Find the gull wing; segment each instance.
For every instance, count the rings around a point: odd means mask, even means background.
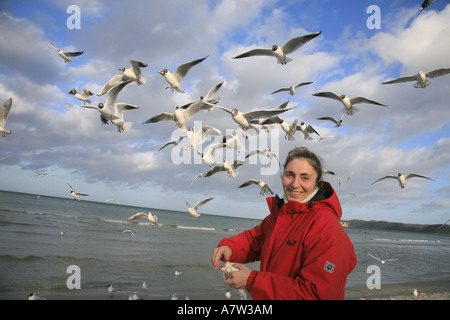
[[[79,107],[90,108],[99,110],[98,106],[90,105],[77,105],[66,103],[67,106],[74,107]]]
[[[106,101],[105,102],[104,107],[109,108],[112,113],[114,112],[114,108],[116,103],[117,97],[120,91],[127,85],[132,82],[134,81],[132,80],[127,80],[129,81],[122,82],[115,86],[110,89],[107,93]]]
[[[212,198],[208,198],[203,200],[199,202],[195,205],[194,210],[198,210],[201,206],[205,204],[211,200],[215,198],[213,196]]]
[[[84,51],[80,51],[82,52],[64,52],[65,55],[69,57],[73,57],[78,56],[84,53]]]
[[[258,181],[254,179],[249,179],[251,180],[248,180],[239,186],[239,188],[245,187],[251,185],[255,184],[258,185],[259,185],[259,181]]]
[[[321,117],[316,119],[319,120],[328,120],[334,122],[335,124],[339,124],[339,121],[337,120],[333,117],[329,116],[330,117]]]
[[[141,73],[140,67],[141,68],[146,67],[149,65],[142,62],[135,60],[130,60],[131,65],[133,70],[136,75],[140,75]]]
[[[350,100],[352,104],[365,103],[377,105],[382,106],[387,106],[385,105],[380,103],[363,97],[354,97],[356,98],[351,98]]]
[[[3,127],[4,127],[5,124],[12,105],[12,98],[10,98],[6,100],[0,108],[0,126]]]
[[[402,77],[392,80],[384,82],[381,83],[383,84],[391,84],[407,82],[416,81],[417,79],[416,75],[411,75],[413,76],[408,76]]]
[[[93,95],[92,91],[88,90],[90,89],[84,88],[83,88],[82,92],[84,96],[88,97],[89,96]]]
[[[434,78],[440,76],[450,73],[450,68],[443,68],[439,69],[432,71],[426,73],[426,76],[430,78]]]
[[[209,90],[207,94],[203,99],[207,101],[211,100],[215,94],[220,89],[224,82],[221,82]]]
[[[312,94],[314,96],[328,98],[340,101],[342,101],[340,97],[336,94],[332,92],[320,92]]]
[[[216,105],[205,102],[206,103],[212,106],[218,107],[219,108],[231,114],[232,112],[232,110],[222,106],[216,104]]]
[[[129,110],[137,109],[139,108],[138,106],[126,103],[116,103],[115,106],[115,112],[114,114],[122,119],[123,119],[124,111]]]
[[[145,121],[144,123],[153,123],[161,121],[175,121],[175,114],[173,113],[161,112],[163,113],[158,114],[155,116]]]
[[[376,184],[375,183],[387,178],[392,178],[398,180],[398,177],[393,175],[387,175],[379,179],[372,183],[372,184]]]
[[[281,47],[282,51],[286,54],[287,54],[291,53],[299,48],[308,42],[316,37],[321,34],[321,31],[318,32],[309,34],[293,38]]]
[[[97,95],[100,96],[105,94],[112,88],[121,83],[129,80],[129,78],[122,75],[116,75],[107,82],[101,89]]]
[[[290,91],[290,88],[284,87],[285,88],[281,88],[271,93],[272,94],[274,94],[280,92],[286,91]]]
[[[233,58],[233,59],[237,59],[249,57],[254,56],[273,56],[273,50],[269,49],[259,48],[255,49],[253,49],[234,57]]]
[[[207,58],[209,56],[205,56],[207,57],[202,58],[192,61],[185,63],[177,67],[176,72],[175,70],[174,75],[178,82],[181,82],[184,78],[190,69],[194,66],[198,64]]]
[[[255,119],[259,119],[263,118],[268,119],[272,117],[287,111],[291,110],[293,108],[288,108],[290,109],[277,109],[261,110],[257,110],[248,112],[244,114],[244,117],[249,120]]]
[[[424,178],[430,180],[435,181],[435,180],[425,176],[413,173],[411,173],[406,175],[405,174],[405,179],[411,178],[414,177]]]
[[[146,218],[149,216],[145,213],[143,212],[139,212],[131,216],[126,220],[130,221],[135,220],[141,218]]]
[[[312,82],[303,82],[301,83],[300,83],[294,86],[295,90],[296,89],[303,86],[308,85],[314,83]]]

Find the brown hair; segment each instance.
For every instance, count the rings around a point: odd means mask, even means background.
[[[296,147],[288,153],[285,163],[284,168],[283,174],[289,162],[297,158],[303,158],[307,160],[308,160],[309,164],[313,167],[317,174],[317,178],[316,182],[320,188],[319,180],[320,181],[321,181],[323,172],[322,167],[322,163],[320,159],[316,154],[305,147]]]

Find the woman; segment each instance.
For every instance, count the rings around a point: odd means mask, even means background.
[[[339,223],[342,212],[338,197],[329,183],[321,181],[322,167],[319,158],[307,148],[296,148],[289,152],[285,164],[282,179],[284,198],[273,197],[267,198],[270,214],[256,227],[230,238],[223,239],[213,253],[211,260],[216,270],[222,268],[220,260],[239,262],[232,265],[240,270],[226,274],[225,284],[237,289],[247,289],[254,299],[344,299],[345,285],[348,274],[353,270],[356,264],[356,258],[353,246],[346,233]],[[260,271],[252,270],[240,263],[252,262],[260,259]]]

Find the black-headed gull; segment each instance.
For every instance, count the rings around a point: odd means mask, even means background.
[[[84,53],[84,51],[78,52],[67,52],[60,50],[62,49],[57,48],[51,43],[49,43],[51,47],[52,47],[57,50],[57,53],[64,59],[65,63],[71,64],[73,62],[68,58],[70,57],[74,57],[79,56]]]
[[[202,214],[200,214],[196,211],[202,206],[208,202],[214,199],[214,197],[210,198],[208,198],[198,202],[195,206],[191,206],[185,199],[185,201],[188,207],[188,211],[192,218],[193,219],[199,218],[198,217]]]
[[[180,84],[191,68],[196,65],[205,60],[208,56],[204,57],[196,60],[185,63],[177,67],[176,71],[172,74],[168,69],[164,69],[158,73],[164,76],[170,87],[167,87],[164,89],[168,89],[170,88],[172,91],[175,90],[181,93],[182,93],[186,92],[181,88]]]
[[[381,84],[392,84],[406,82],[416,81],[416,82],[413,86],[413,87],[418,88],[424,88],[428,86],[428,85],[432,82],[426,78],[433,78],[445,75],[450,73],[450,68],[441,68],[428,72],[419,71],[416,75],[414,75],[401,77],[396,79],[384,82]]]
[[[48,174],[51,170],[51,169],[47,170],[34,174],[36,175],[34,176],[39,176],[37,177],[41,178]]]
[[[285,65],[293,59],[287,57],[286,55],[291,53],[298,49],[306,43],[321,34],[321,31],[309,34],[297,37],[291,39],[281,47],[273,44],[272,49],[260,48],[250,50],[237,56],[233,57],[233,59],[237,59],[249,57],[254,56],[274,56],[279,64]]]
[[[91,101],[89,98],[89,96],[93,95],[92,91],[88,90],[90,89],[83,88],[81,93],[80,94],[76,88],[74,88],[67,92],[70,94],[74,95],[75,97],[76,98],[84,102],[91,103]]]
[[[333,99],[341,102],[344,106],[343,112],[347,113],[349,115],[354,115],[354,113],[360,110],[358,109],[353,106],[354,104],[363,103],[372,104],[382,106],[387,106],[381,103],[362,97],[349,98],[344,94],[340,95],[340,96],[332,92],[320,92],[318,93],[313,94],[313,96],[321,97]]]
[[[208,150],[205,152],[200,152],[198,149],[197,152],[201,157],[204,162],[209,166],[211,167],[215,165],[215,158],[214,160],[215,152],[218,148],[219,149],[226,147],[226,143],[218,142],[220,143],[212,143],[208,146]]]
[[[265,109],[251,111],[244,113],[235,108],[233,109],[229,109],[225,107],[218,105],[213,105],[218,108],[223,110],[231,114],[233,120],[246,132],[251,128],[256,129],[252,124],[258,121],[263,121],[270,118],[290,110],[293,108],[283,109],[271,109],[263,110]]]
[[[196,146],[199,145],[203,144],[205,141],[207,136],[212,135],[222,135],[222,132],[218,129],[212,126],[208,125],[203,125],[196,131],[195,132],[194,128],[189,128],[187,134],[186,134],[189,142],[188,145],[192,150],[196,149]]]
[[[312,82],[301,82],[303,83],[299,83],[299,84],[287,87],[283,87],[271,93],[272,94],[273,94],[285,91],[289,92],[290,95],[294,95],[296,89],[303,86],[314,83]]]
[[[423,1],[423,2],[421,6],[420,11],[422,11],[434,2],[436,0],[427,0]]]
[[[119,288],[112,287],[114,286],[112,284],[108,286],[108,292],[111,298],[112,297],[113,297],[115,293],[121,291],[121,289]]]
[[[106,94],[109,90],[118,85],[124,82],[126,82],[130,80],[131,79],[123,75],[116,75],[110,79],[100,90],[97,94],[97,96],[100,96]]]
[[[399,259],[381,259],[377,257],[372,255],[373,254],[368,253],[369,256],[379,261],[380,261],[381,264],[384,264],[389,261],[396,261]]]
[[[196,176],[192,182],[191,185],[195,182],[196,179],[203,177],[208,177],[218,172],[225,171],[227,171],[230,178],[234,178],[237,174],[237,171],[235,171],[237,168],[244,164],[243,162],[236,160],[232,162],[234,163],[229,163],[225,160],[224,159],[223,165],[219,165],[215,166],[208,171],[204,173],[202,173]]]
[[[143,212],[139,212],[131,216],[126,220],[131,221],[142,218],[144,218],[148,219],[150,223],[155,225],[159,225],[159,220],[157,216],[156,215],[152,215],[152,214],[149,210],[148,214],[147,214]]]
[[[148,285],[144,279],[142,286],[142,288],[146,290],[150,288],[151,286],[149,283]]]
[[[192,102],[182,106],[181,108],[186,109],[193,104],[199,104],[199,108],[204,109],[208,109],[210,112],[213,107],[210,105],[205,105],[200,102],[205,101],[214,104],[218,103],[219,98],[214,98],[214,96],[218,91],[220,89],[224,82],[221,82],[209,90],[206,96],[200,96],[200,100],[195,102]]]
[[[415,177],[424,178],[430,180],[435,181],[435,180],[425,176],[413,173],[412,173],[405,175],[401,174],[403,173],[398,173],[397,176],[393,175],[387,175],[379,179],[372,183],[373,184],[387,178],[390,178],[398,180],[399,184],[399,185],[402,189],[406,187],[406,180],[410,178]]]
[[[313,133],[319,136],[321,135],[310,125],[307,125],[303,122],[301,122],[300,126],[297,126],[297,131],[301,131],[304,135],[305,140],[308,139],[308,140],[312,140],[313,139],[310,134],[314,134]]]
[[[76,200],[80,201],[80,198],[79,200],[78,196],[88,196],[88,194],[77,192],[74,190],[72,186],[68,183],[67,184],[70,190],[70,195]]]
[[[13,132],[9,129],[6,129],[5,127],[7,120],[12,104],[13,99],[9,97],[3,104],[0,108],[0,132],[3,138],[7,136],[5,135],[9,135]]]
[[[278,163],[280,168],[281,168],[281,163],[280,165],[279,159],[276,153],[271,151],[271,149],[270,148],[266,148],[262,150],[257,149],[250,152],[245,158],[247,158],[253,155],[257,154],[261,154],[271,159],[274,157],[275,157]]]
[[[145,68],[149,65],[136,60],[130,60],[131,66],[130,68],[120,68],[119,71],[121,71],[125,77],[135,81],[139,84],[143,84],[145,83],[145,79],[146,78],[141,75],[141,68]]]
[[[191,105],[191,106],[184,110],[177,106],[176,107],[174,113],[163,112],[156,115],[146,120],[143,124],[150,123],[154,123],[162,121],[174,121],[176,126],[177,127],[183,130],[186,130],[186,122],[190,119],[197,113],[201,110],[195,107],[195,105]]]
[[[36,294],[32,292],[32,294],[31,292],[28,296],[28,300],[47,300],[46,298],[40,297],[36,295]]]
[[[317,120],[327,120],[332,122],[336,125],[333,127],[338,127],[342,126],[343,122],[343,118],[344,114],[342,114],[339,120],[338,120],[331,116],[317,118]]]
[[[272,190],[270,188],[269,184],[260,179],[258,180],[254,179],[250,179],[248,180],[239,186],[239,188],[240,188],[252,185],[258,185],[260,188],[260,194],[263,196],[269,196],[273,194]]]
[[[170,145],[174,145],[175,146],[179,144],[184,137],[185,137],[187,136],[182,136],[178,138],[178,139],[170,141],[171,142],[168,142],[161,147],[158,151],[159,151],[166,147]]]

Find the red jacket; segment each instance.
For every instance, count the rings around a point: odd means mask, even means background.
[[[252,229],[230,238],[223,239],[218,246],[226,245],[230,247],[232,251],[231,261],[242,263],[260,260],[260,271],[252,270],[247,282],[247,289],[254,299],[344,299],[345,285],[348,274],[353,270],[356,264],[356,258],[353,246],[345,231],[339,223],[342,211],[337,195],[329,184],[324,182],[320,191],[309,203],[300,203],[293,201],[284,204],[280,198],[266,198],[271,214],[264,219],[261,224]]]

